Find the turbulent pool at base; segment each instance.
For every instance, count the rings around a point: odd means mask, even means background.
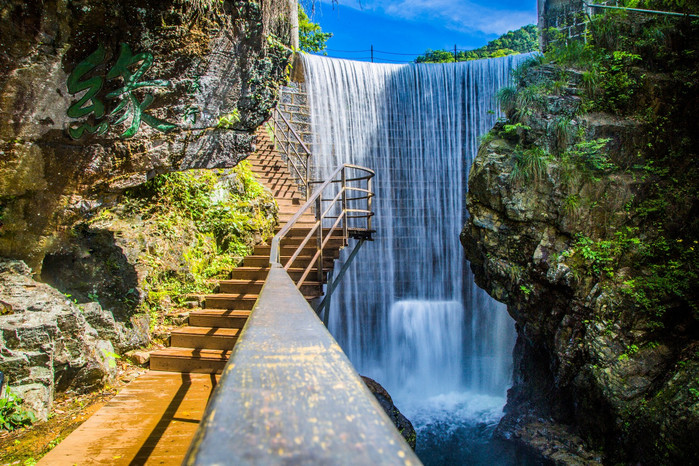
[[[491,128],[499,115],[495,97],[498,90],[510,83],[511,70],[529,56],[523,55],[453,64],[409,65],[372,64],[307,55],[303,57],[312,123],[314,164],[319,179],[344,162],[375,169],[375,241],[365,244],[331,299],[329,328],[359,372],[378,381],[392,394],[395,404],[412,420],[418,432],[418,454],[425,464],[523,464],[509,445],[491,439],[491,434],[501,415],[510,381],[515,329],[506,309],[475,285],[458,238],[466,218],[465,197],[468,172],[478,147],[478,138]],[[346,248],[334,270],[338,270],[351,251]]]

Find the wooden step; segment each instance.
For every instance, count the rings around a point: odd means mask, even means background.
[[[277,203],[280,208],[286,206],[290,207],[294,207],[297,209],[305,203],[306,202],[302,202],[301,203],[302,199],[285,199],[281,198],[283,199],[276,199]]]
[[[300,236],[305,237],[308,233],[315,225],[315,221],[310,222],[305,220],[302,220],[295,223],[287,233],[286,236],[291,237],[296,237]],[[284,224],[278,224],[274,231],[278,232],[286,225]],[[325,229],[327,234],[329,231],[329,229]]]
[[[224,309],[249,310],[253,308],[257,299],[257,295],[246,295],[242,299],[240,294],[229,294],[219,293],[205,296],[205,309]],[[312,299],[321,295],[318,289],[317,290],[303,295],[307,299]],[[247,305],[247,309],[241,308],[241,304]],[[253,301],[248,306],[249,299]],[[308,277],[312,279],[314,277]]]
[[[301,196],[298,190],[294,187],[284,187],[277,189],[269,189],[275,197],[296,198],[300,198]]]
[[[203,373],[221,373],[230,356],[232,351],[227,350],[199,349],[170,347],[163,350],[154,351],[150,353],[150,369],[157,371],[186,372]]]
[[[217,309],[203,309],[194,311],[189,314],[189,325],[200,327],[212,327],[233,328],[242,329],[252,311],[227,310]]]
[[[316,239],[311,239],[303,248],[300,255],[305,256],[311,256],[315,254],[316,250]],[[282,257],[289,257],[297,251],[299,245],[286,245],[282,244],[280,251]],[[269,257],[271,250],[271,246],[267,245],[260,245],[254,247],[254,255],[260,255]],[[338,248],[326,248],[326,251],[333,249],[340,249]]]
[[[271,175],[264,175],[256,174],[256,179],[270,188],[283,185],[287,185],[296,187],[300,186],[289,176],[283,175],[278,173]]]
[[[285,236],[281,242],[281,247],[298,247],[305,237],[297,236]],[[330,247],[342,248],[345,244],[345,242],[341,232],[336,230],[333,235],[328,241],[327,245]],[[315,246],[317,237],[314,233],[309,239],[309,243]],[[324,242],[327,238],[327,236],[323,238]]]
[[[204,301],[204,309],[223,309],[246,310],[252,310],[258,298],[257,294],[247,295],[211,294],[213,295],[206,295]]]
[[[269,264],[269,256],[247,256],[243,261],[243,265],[247,267],[260,267]],[[306,268],[310,263],[313,256],[300,256],[296,258],[292,264],[295,268]],[[323,266],[326,267],[332,267],[336,254],[325,254]],[[289,256],[281,256],[281,264],[286,265],[291,257]]]
[[[309,215],[303,215],[296,220],[295,224],[299,225],[308,226],[309,229],[315,226],[316,220],[313,216]],[[278,220],[278,225],[283,226],[290,222],[294,215],[286,214],[282,214],[284,215],[279,215]]]
[[[285,238],[303,238],[307,235],[311,228],[307,225],[298,225],[298,224],[291,227],[285,236]],[[323,228],[323,234],[325,238],[329,234],[330,230],[329,228]],[[337,229],[334,233],[334,235],[339,235],[339,231]],[[283,226],[277,228],[280,230]]]
[[[293,178],[287,169],[286,165],[282,165],[275,163],[271,163],[264,165],[259,165],[251,166],[252,171],[256,177],[263,179],[275,178],[292,180]]]
[[[269,267],[265,266],[261,267],[248,267],[240,266],[233,270],[231,274],[231,279],[246,279],[248,280],[257,279],[265,280],[269,272]],[[299,268],[291,268],[287,271],[294,282],[299,279],[300,279],[305,269]],[[312,268],[308,277],[316,277],[316,268]],[[324,268],[324,274],[330,272],[331,268]]]
[[[232,349],[240,333],[240,328],[200,327],[189,326],[171,331],[170,343],[172,347],[193,348],[227,350]]]
[[[265,279],[247,280],[232,279],[230,280],[223,280],[219,281],[219,293],[228,294],[235,294],[260,293],[265,282]],[[303,295],[311,295],[318,292],[319,288],[319,283],[316,281],[310,281],[307,279],[300,289]],[[317,277],[309,275],[308,279],[312,280]],[[191,321],[189,325],[193,325]]]
[[[269,273],[269,264],[258,267],[248,267],[240,266],[233,269],[230,275],[230,279],[265,279]]]

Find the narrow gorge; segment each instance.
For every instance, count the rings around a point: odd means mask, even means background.
[[[65,403],[81,404],[84,396],[112,396],[144,373],[169,372],[180,385],[167,408],[172,425],[189,422],[188,446],[194,432],[224,459],[228,448],[265,454],[261,463],[318,461],[338,444],[338,465],[360,458],[379,458],[386,452],[362,442],[374,426],[387,426],[394,461],[437,465],[674,465],[699,464],[699,142],[699,4],[698,0],[538,1],[540,52],[496,46],[509,32],[478,51],[429,50],[408,64],[372,63],[320,56],[328,39],[294,1],[187,0],[96,2],[92,0],[5,0],[0,9],[0,381],[3,461],[33,464],[69,434],[50,432],[40,443],[31,433],[53,428],[56,415],[76,429]],[[171,339],[185,325],[198,331],[190,360],[207,350],[220,352],[210,367],[157,368],[156,351],[183,349]],[[235,360],[275,269],[287,281],[264,311],[277,320],[257,318],[257,339],[247,345],[248,362]],[[235,404],[263,407],[236,426],[244,437],[221,445],[215,436]],[[361,165],[363,187],[343,192],[347,179],[336,180],[315,202],[312,188],[337,175],[342,164]],[[174,416],[197,371],[204,382],[196,420]],[[354,402],[329,404],[328,389],[366,396],[363,414],[354,416]],[[293,174],[291,151],[308,144],[307,172]],[[317,43],[298,46],[298,23],[320,35]],[[332,415],[320,420],[302,409],[322,405],[332,404]],[[334,214],[331,193],[356,197]],[[324,358],[345,364],[341,377],[319,363]],[[209,311],[210,328],[188,320],[198,311]],[[537,25],[520,29],[535,51]],[[300,221],[282,244],[284,222]],[[330,229],[344,214],[349,226],[340,233]],[[336,417],[352,428],[324,428]],[[299,328],[287,315],[308,317]],[[115,464],[139,463],[114,454]],[[280,335],[297,337],[291,350]],[[257,377],[270,383],[259,388],[249,381]],[[137,454],[152,447],[149,436]],[[323,240],[335,248],[324,256]],[[195,440],[187,455],[205,444]],[[264,365],[256,355],[272,353]]]

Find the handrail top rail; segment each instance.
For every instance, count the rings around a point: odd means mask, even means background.
[[[353,178],[349,178],[344,181],[348,182],[361,181],[367,180],[375,176],[374,172],[367,168],[354,166],[348,168],[360,168],[370,172],[370,173],[366,175]],[[309,184],[320,184],[325,182],[321,180],[316,181],[309,181]],[[343,180],[332,180],[331,183],[341,183]]]
[[[281,240],[290,230],[302,215],[317,201],[324,191],[333,181],[335,177],[345,169],[354,169],[370,173],[366,179],[371,179],[375,174],[374,170],[366,167],[345,163],[336,168],[335,170],[321,186],[316,189],[306,202],[274,237],[271,242],[270,255],[270,264],[275,265],[280,264],[279,247]]]

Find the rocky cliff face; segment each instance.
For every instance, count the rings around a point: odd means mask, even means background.
[[[197,0],[95,2],[90,0],[9,1],[0,6],[0,175],[0,256],[22,259],[39,274],[44,255],[60,247],[68,226],[97,212],[124,189],[141,184],[158,173],[189,168],[231,167],[250,153],[254,145],[253,131],[264,121],[275,102],[278,85],[285,79],[289,56],[291,6],[286,0],[260,2]]]
[[[559,67],[533,64],[522,77],[513,98],[503,97],[510,121],[499,123],[484,140],[469,176],[468,208],[471,215],[461,237],[479,285],[507,306],[517,326],[514,379],[499,434],[519,440],[560,464],[598,462],[603,458],[593,451],[599,449],[609,462],[641,462],[649,464],[687,464],[699,461],[699,315],[696,311],[696,226],[697,188],[695,175],[685,176],[684,161],[670,163],[657,155],[681,139],[694,140],[694,148],[683,155],[696,163],[696,136],[690,124],[679,133],[665,132],[665,149],[650,149],[658,143],[658,128],[636,118],[581,111],[584,101],[584,85],[581,73],[569,69],[562,87]],[[659,75],[646,81],[645,89],[652,89],[655,101],[642,89],[637,99],[654,102],[657,110],[675,129],[686,123],[662,101],[667,98],[678,109],[678,83]],[[684,200],[655,210],[666,195],[671,199],[681,190]],[[651,185],[667,187],[658,192]]]
[[[84,391],[99,387],[113,378],[118,355],[149,342],[152,328],[189,293],[202,292],[207,279],[229,266],[276,223],[276,207],[271,196],[241,173],[226,171],[183,175],[178,185],[197,206],[163,205],[163,194],[151,187],[150,197],[124,196],[125,191],[164,173],[195,168],[233,167],[254,150],[254,134],[276,103],[278,86],[287,80],[291,38],[290,18],[296,13],[293,3],[286,0],[254,1],[182,0],[101,2],[90,0],[5,1],[0,6],[0,258],[8,258],[0,267],[0,367],[12,387],[41,418],[47,416],[55,391]],[[217,218],[193,218],[206,206]],[[216,190],[215,195],[197,186]]]
[[[120,343],[120,334],[105,335],[100,333],[87,321],[95,316],[100,320],[94,324],[105,333],[111,329],[118,333],[118,325],[95,306],[82,307],[48,285],[36,282],[31,277],[31,270],[20,261],[0,260],[0,291],[2,311],[0,319],[0,366],[12,387],[13,392],[23,398],[26,406],[37,414],[37,418],[45,420],[51,407],[55,392],[68,390],[82,392],[101,387],[112,380],[116,373],[116,354],[110,339]]]

